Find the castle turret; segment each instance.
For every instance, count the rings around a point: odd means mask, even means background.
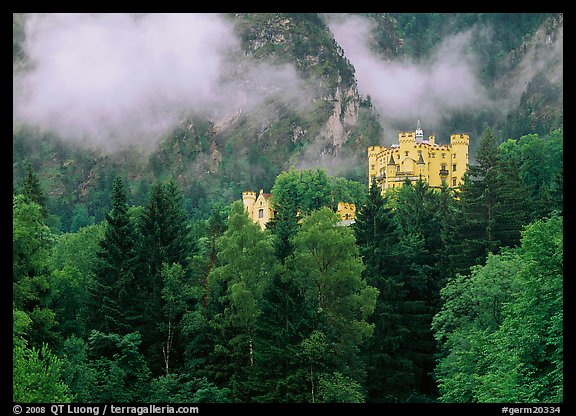
[[[452,150],[450,171],[451,175],[451,186],[458,187],[466,170],[468,163],[469,136],[466,134],[453,134],[450,136],[451,152]]]
[[[368,149],[368,182],[370,187],[372,183],[372,178],[378,176],[378,155],[386,148],[379,146],[369,146]]]
[[[253,218],[253,212],[254,206],[256,199],[256,193],[252,191],[246,191],[242,193],[242,199],[247,213],[250,218]]]

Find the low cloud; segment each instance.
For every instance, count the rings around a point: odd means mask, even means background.
[[[361,16],[341,15],[328,15],[328,24],[331,31],[355,69],[359,93],[365,97],[370,96],[372,103],[382,117],[382,125],[391,128],[395,132],[399,131],[397,126],[415,126],[417,118],[422,120],[424,128],[430,131],[439,127],[442,117],[457,110],[479,108],[493,105],[488,92],[481,84],[477,76],[477,59],[468,49],[473,38],[471,30],[448,37],[424,59],[417,61],[408,57],[404,57],[393,60],[387,60],[376,54],[370,47],[370,36],[374,29],[374,22]]]
[[[242,52],[231,22],[216,14],[37,14],[27,16],[25,29],[26,39],[24,47],[32,69],[14,74],[14,122],[31,124],[71,141],[109,152],[132,146],[144,150],[152,150],[168,131],[190,114],[197,114],[218,122],[239,113],[250,111],[269,97],[276,96],[297,107],[307,100],[301,98],[301,81],[291,65],[279,67],[265,62],[254,62]]]

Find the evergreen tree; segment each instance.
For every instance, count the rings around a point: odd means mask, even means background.
[[[363,346],[362,352],[367,364],[367,378],[366,383],[369,402],[388,401],[395,401],[394,397],[406,388],[403,380],[406,363],[398,357],[397,348],[403,333],[407,331],[402,320],[399,309],[399,302],[404,296],[403,284],[398,278],[398,259],[396,247],[398,243],[392,216],[392,211],[387,205],[387,198],[382,196],[374,178],[368,193],[367,203],[359,209],[353,228],[355,232],[358,247],[365,266],[363,276],[369,284],[379,290],[374,314],[367,320],[375,326],[373,337],[369,338]]]
[[[424,401],[429,400],[436,395],[435,384],[430,374],[434,365],[435,344],[430,328],[432,318],[439,306],[439,293],[442,286],[438,266],[438,260],[442,250],[440,236],[441,223],[438,211],[440,193],[431,189],[426,182],[419,180],[413,184],[408,182],[396,190],[393,219],[396,236],[398,242],[393,248],[398,258],[398,266],[395,271],[395,279],[402,284],[403,293],[396,305],[396,310],[400,318],[398,323],[404,331],[399,339],[400,344],[395,355],[404,365],[404,370],[397,373],[403,382],[392,386],[396,398],[402,401]]]
[[[526,224],[529,217],[527,204],[528,196],[526,189],[519,178],[517,169],[507,159],[502,159],[497,136],[488,128],[481,137],[476,156],[477,164],[469,166],[461,187],[459,208],[461,212],[457,236],[452,249],[454,254],[453,259],[456,273],[466,273],[471,265],[484,263],[488,253],[496,253],[501,246],[516,246],[519,242],[521,229]]]
[[[131,331],[134,325],[140,321],[140,311],[138,303],[142,299],[136,283],[137,253],[137,235],[128,211],[127,199],[122,179],[118,177],[114,180],[112,192],[112,207],[105,217],[107,221],[103,240],[99,243],[100,249],[98,254],[99,260],[96,266],[96,284],[93,295],[93,319],[91,328],[112,333],[125,334]]]
[[[308,372],[299,358],[300,344],[316,325],[318,316],[314,308],[302,296],[289,271],[284,268],[281,272],[274,275],[270,284],[263,294],[262,313],[257,322],[255,334],[255,357],[257,381],[255,385],[255,395],[254,400],[258,402],[305,402],[309,400]]]
[[[164,184],[158,181],[154,183],[150,191],[148,202],[141,214],[138,228],[141,236],[141,244],[138,251],[138,278],[136,286],[139,290],[142,301],[139,327],[142,334],[142,348],[154,374],[160,374],[165,372],[164,357],[162,350],[162,345],[165,335],[161,329],[165,326],[164,317],[164,303],[162,292],[165,283],[162,273],[164,263],[170,266],[176,263],[180,264],[183,268],[184,275],[188,276],[190,251],[189,230],[186,217],[182,205],[181,193],[173,181]]]
[[[42,215],[45,217],[48,215],[46,203],[47,203],[47,199],[42,189],[39,179],[34,171],[30,162],[27,162],[25,166],[25,173],[22,185],[22,189],[21,192],[24,196],[28,202],[34,202],[38,204],[41,208]]]

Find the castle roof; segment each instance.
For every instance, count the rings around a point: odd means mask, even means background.
[[[423,159],[422,153],[423,152],[419,151],[419,158],[417,162],[417,164],[425,164],[424,160]]]
[[[260,189],[260,195],[261,195],[267,200],[273,195],[270,193],[266,193],[262,190],[264,189]]]

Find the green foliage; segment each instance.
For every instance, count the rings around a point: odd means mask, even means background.
[[[93,295],[96,290],[96,277],[94,271],[94,266],[98,261],[97,253],[100,247],[100,243],[104,237],[105,224],[101,223],[96,225],[86,226],[74,233],[66,233],[58,237],[52,249],[49,261],[52,272],[49,278],[49,292],[47,296],[47,306],[56,313],[59,333],[64,337],[75,335],[84,339],[88,334],[88,324],[91,319],[91,315],[94,309],[93,302]]]
[[[358,382],[351,378],[346,376],[339,372],[335,372],[331,374],[320,374],[318,382],[318,389],[319,403],[364,403],[364,395],[362,391],[362,387]]]
[[[25,175],[23,180],[21,193],[25,198],[27,202],[33,202],[38,204],[41,208],[43,216],[47,215],[46,205],[47,199],[43,191],[39,181],[34,171],[30,162],[25,165]]]
[[[39,348],[28,346],[28,342],[24,337],[31,327],[32,321],[24,311],[13,310],[13,348],[12,357],[13,361],[12,376],[12,398],[14,402],[33,403],[60,402],[64,403],[71,402],[74,396],[62,379],[61,372],[63,361],[56,356],[45,343]]]
[[[61,403],[67,403],[72,401],[73,397],[70,393],[67,385],[62,381],[60,372],[61,372],[62,361],[54,355],[45,343],[39,350],[35,347],[29,348],[25,340],[20,338],[14,340],[13,351],[13,394],[12,398],[14,402],[33,403],[48,403],[52,402]]]
[[[53,341],[55,336],[53,329],[56,324],[54,312],[47,308],[46,294],[49,290],[49,256],[55,237],[44,221],[40,206],[34,202],[27,202],[23,195],[15,195],[13,199],[13,228],[12,232],[13,264],[13,309],[26,313],[31,320],[31,326],[27,332],[27,336],[33,348],[41,349],[44,343]]]
[[[245,212],[243,204],[239,201],[232,205],[227,229],[217,241],[219,266],[213,269],[210,284],[210,292],[221,294],[216,298],[220,306],[220,312],[214,316],[212,324],[225,334],[225,339],[217,339],[212,355],[217,357],[222,350],[228,356],[225,361],[229,361],[227,371],[231,371],[230,387],[234,396],[244,401],[251,395],[249,385],[245,383],[255,364],[254,357],[254,333],[257,322],[261,315],[262,298],[273,276],[277,272],[271,236],[268,232],[262,232],[259,226],[251,222]],[[220,360],[215,366],[220,367],[225,363]]]
[[[563,169],[563,129],[558,129],[542,137],[537,134],[533,134],[522,136],[518,140],[510,139],[500,144],[500,150],[503,158],[518,167],[521,180],[530,192],[531,200],[533,201],[531,215],[532,220],[548,215],[553,211],[562,211],[563,199],[562,187]]]
[[[13,130],[13,277],[14,401],[47,402],[424,402],[436,399],[446,402],[561,402],[563,392],[562,225],[563,174],[562,90],[539,72],[527,86],[518,109],[504,119],[487,108],[444,115],[444,128],[466,126],[472,137],[487,125],[493,129],[471,144],[472,165],[456,202],[447,188],[433,193],[423,182],[400,188],[393,198],[383,199],[375,187],[365,196],[366,146],[382,141],[383,129],[369,96],[343,98],[358,113],[335,157],[355,161],[353,167],[341,164],[342,177],[329,177],[323,169],[294,170],[303,151],[313,149],[336,105],[329,98],[355,88],[354,71],[319,14],[254,13],[230,15],[247,55],[278,64],[293,64],[315,102],[303,113],[281,98],[269,98],[252,114],[245,112],[225,127],[191,116],[162,138],[160,147],[147,156],[130,151],[105,156],[75,146],[37,128],[16,123]],[[373,23],[373,45],[382,56],[424,59],[447,36],[471,29],[473,36],[485,35],[485,28],[498,27],[497,35],[468,45],[480,62],[480,83],[487,85],[517,69],[537,28],[552,34],[554,14],[459,14],[423,13],[415,14],[367,14]],[[245,189],[270,189],[278,212],[264,233],[247,219],[240,203],[230,206]],[[13,14],[13,70],[27,70],[25,14]],[[334,211],[339,201],[355,203],[359,211],[354,228],[338,227]],[[498,134],[513,138],[500,144]]]
[[[92,401],[97,402],[114,402],[123,403],[145,401],[149,393],[150,372],[145,359],[140,351],[141,337],[139,333],[130,333],[123,336],[112,333],[104,333],[93,330],[88,338],[90,365],[95,370],[95,381],[92,392]]]
[[[98,253],[99,260],[96,264],[96,282],[93,295],[95,301],[94,319],[91,327],[100,330],[124,334],[130,331],[130,326],[134,318],[130,307],[134,307],[132,302],[138,299],[135,284],[135,278],[137,263],[137,237],[134,226],[129,215],[123,181],[119,177],[114,180],[113,191],[113,207],[106,217],[107,223],[104,233],[104,238],[99,242],[100,249]]]
[[[443,351],[435,370],[440,392],[440,400],[446,402],[561,402],[563,393],[563,336],[562,321],[563,315],[562,276],[563,253],[562,218],[556,216],[530,224],[524,232],[520,248],[489,256],[485,265],[474,267],[470,276],[457,276],[442,290],[443,308],[434,318],[433,329]]]
[[[221,389],[217,388],[205,378],[194,378],[188,379],[182,375],[169,374],[171,375],[161,376],[151,381],[151,394],[149,398],[149,403],[224,403],[229,402],[229,390],[225,388]]]
[[[464,273],[471,265],[484,263],[488,253],[494,253],[501,247],[513,247],[519,244],[521,228],[529,222],[528,190],[520,179],[517,165],[509,159],[503,158],[498,143],[498,137],[488,128],[481,138],[476,157],[477,165],[469,165],[461,187],[460,200],[461,220],[458,225],[454,247],[454,260],[456,272]]]
[[[367,322],[367,319],[374,311],[378,289],[368,285],[361,275],[364,267],[358,253],[353,232],[349,228],[336,225],[339,220],[338,216],[328,208],[321,208],[305,218],[301,228],[294,238],[294,256],[286,263],[305,299],[318,313],[318,324],[316,328],[327,336],[328,341],[333,347],[332,365],[356,379],[361,380],[364,375],[363,365],[358,359],[358,346],[373,333],[374,325]]]

